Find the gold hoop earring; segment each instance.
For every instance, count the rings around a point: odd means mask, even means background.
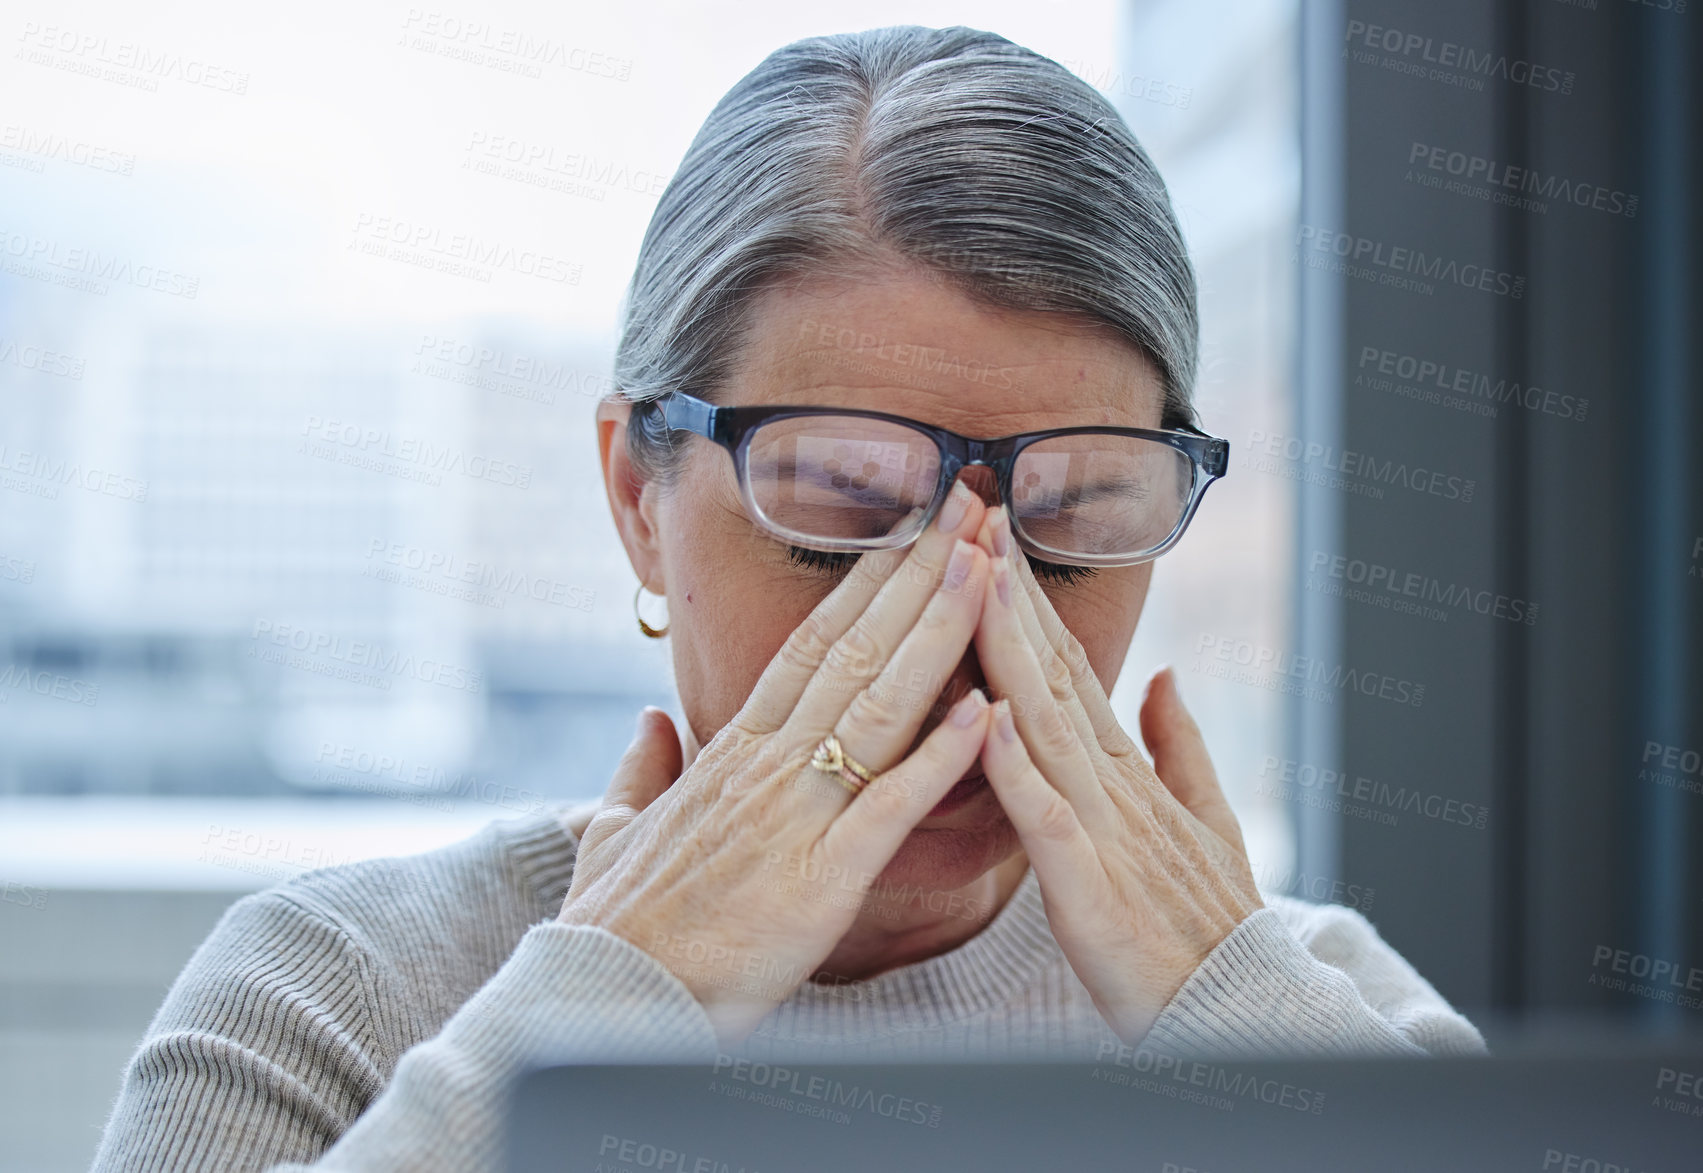
[[[641,633],[645,636],[651,638],[661,638],[667,635],[668,628],[667,622],[660,629],[650,626],[639,613],[639,600],[646,586],[641,583],[635,593],[633,604],[634,611]]]

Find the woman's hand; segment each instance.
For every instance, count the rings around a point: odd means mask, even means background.
[[[1171,670],[1162,670],[1150,684],[1141,709],[1141,731],[1156,760],[1152,766],[1118,723],[1080,645],[1063,625],[1011,538],[1004,508],[989,510],[977,540],[993,554],[992,583],[974,641],[991,692],[998,697],[982,755],[983,770],[1017,831],[1039,881],[1050,929],[1103,1016],[1126,1043],[1138,1044],[1185,981],[1244,918],[1262,907],[1236,820],[1224,797],[1198,729],[1181,702]]]
[[[601,809],[584,832],[560,922],[600,926],[657,957],[699,998],[724,1042],[735,1042],[816,970],[852,924],[866,893],[911,830],[978,758],[991,712],[979,689],[964,696],[912,754],[906,755],[939,692],[964,656],[981,615],[990,558],[974,541],[986,509],[961,483],[937,520],[909,550],[865,553],[846,578],[797,628],[766,669],[744,706],[681,774],[681,750],[670,719],[655,709],[641,715],[638,738],[619,766]],[[857,794],[810,765],[812,753],[829,732],[877,777]]]

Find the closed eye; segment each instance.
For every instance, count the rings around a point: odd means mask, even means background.
[[[848,572],[859,556],[855,553],[820,551],[788,545],[788,555],[793,565],[834,576],[841,576]],[[1026,554],[1031,569],[1038,581],[1067,585],[1074,585],[1094,576],[1097,572],[1095,568],[1051,563]]]

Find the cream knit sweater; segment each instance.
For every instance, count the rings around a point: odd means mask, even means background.
[[[96,1170],[466,1170],[495,1168],[500,1160],[504,1096],[514,1075],[547,1058],[645,1057],[710,1064],[719,1050],[708,1019],[684,985],[648,954],[602,929],[555,924],[573,869],[577,843],[553,811],[494,824],[462,843],[435,852],[316,871],[234,903],[179,976],[127,1068],[94,1165]],[[1163,1013],[1144,1046],[1190,1054],[1317,1053],[1456,1054],[1483,1051],[1483,1039],[1355,911],[1267,895],[1267,906],[1240,925],[1194,974]],[[802,985],[739,1049],[744,1056],[829,1059],[1032,1057],[1096,1059],[1119,1047],[1049,932],[1032,871],[1008,903],[977,936],[943,955],[846,986]]]

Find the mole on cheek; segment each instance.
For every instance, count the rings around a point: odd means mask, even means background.
[[[691,603],[691,594],[689,591],[686,595],[686,601],[688,604]]]

